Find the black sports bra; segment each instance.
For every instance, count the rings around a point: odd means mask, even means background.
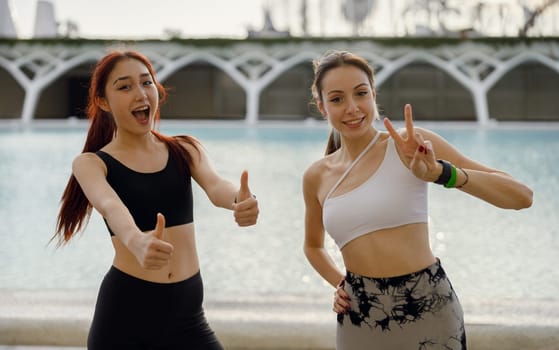
[[[132,170],[107,153],[102,151],[95,152],[104,162],[107,168],[107,174],[106,179],[128,209],[134,219],[136,224],[141,231],[154,230],[156,223],[156,216],[159,211],[165,216],[166,227],[174,226],[193,222],[193,202],[191,180],[191,176],[188,166],[186,176],[181,175],[173,157],[169,153],[167,163],[164,169],[151,173],[143,173]],[[113,236],[114,234],[105,220],[109,233]]]

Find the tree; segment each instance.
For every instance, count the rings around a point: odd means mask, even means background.
[[[559,0],[547,0],[542,4],[536,7],[534,10],[530,10],[526,5],[523,5],[524,12],[525,16],[525,21],[524,25],[520,28],[519,33],[519,37],[526,37],[528,32],[535,24],[537,19],[547,10],[552,6],[558,3]]]

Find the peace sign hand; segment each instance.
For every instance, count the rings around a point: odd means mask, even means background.
[[[404,138],[395,130],[391,122],[388,118],[384,118],[384,124],[387,130],[394,141],[397,148],[404,157],[406,165],[417,178],[430,182],[435,181],[442,170],[442,166],[436,162],[436,159],[431,142],[424,140],[422,135],[414,130],[412,115],[412,109],[410,104],[405,104],[405,118],[406,134]]]

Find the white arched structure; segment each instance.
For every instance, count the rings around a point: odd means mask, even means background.
[[[324,52],[335,49],[353,51],[368,59],[377,71],[376,81],[379,86],[396,72],[415,62],[426,62],[447,73],[471,93],[475,107],[477,120],[482,126],[491,120],[487,103],[487,93],[507,72],[524,63],[535,61],[550,68],[559,74],[559,46],[557,41],[547,39],[527,44],[523,42],[491,45],[483,42],[465,41],[428,47],[383,45],[370,39],[359,39],[343,41],[315,41],[309,40],[270,43],[232,40],[220,46],[196,45],[196,41],[187,43],[160,41],[135,42],[132,48],[141,51],[151,59],[157,72],[159,80],[164,81],[180,69],[195,62],[204,62],[216,67],[232,78],[246,93],[246,114],[245,119],[248,124],[258,123],[260,95],[266,87],[291,68],[305,62],[309,64]],[[25,91],[21,120],[25,124],[32,122],[36,106],[43,90],[71,69],[88,62],[95,61],[104,55],[113,43],[95,41],[76,44],[71,41],[51,43],[24,40],[19,42],[0,43],[0,67],[6,70]]]

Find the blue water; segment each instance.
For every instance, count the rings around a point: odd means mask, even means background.
[[[535,192],[533,208],[517,212],[498,209],[458,191],[430,186],[431,244],[436,255],[440,257],[463,303],[471,305],[493,304],[506,301],[511,306],[525,301],[559,303],[559,221],[557,214],[559,207],[559,130],[479,130],[474,128],[452,129],[447,127],[436,130],[465,154],[485,164],[508,172],[531,187]],[[245,294],[331,296],[332,291],[309,265],[302,252],[304,208],[301,191],[301,175],[308,166],[322,155],[328,130],[324,127],[285,126],[237,127],[185,125],[162,127],[166,134],[188,133],[199,138],[205,146],[219,173],[237,183],[242,169],[248,169],[250,189],[258,196],[261,212],[258,225],[248,228],[236,228],[231,212],[213,207],[199,188],[194,186],[197,241],[207,298],[232,297]],[[108,234],[98,214],[94,213],[85,233],[60,250],[47,244],[54,230],[59,199],[69,175],[72,160],[81,150],[86,130],[78,127],[63,129],[0,130],[0,289],[96,289],[112,260],[112,249]],[[341,267],[341,260],[333,242],[328,239],[327,246]]]

